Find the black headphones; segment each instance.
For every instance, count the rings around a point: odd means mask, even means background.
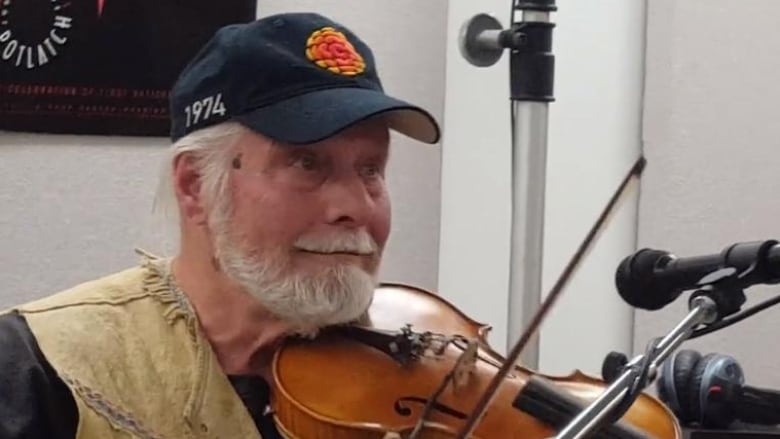
[[[766,425],[780,424],[780,392],[746,386],[743,371],[738,362],[731,356],[714,353],[703,355],[693,350],[681,350],[671,355],[663,364],[657,382],[658,397],[666,403],[683,425],[695,425],[703,428],[726,429],[735,421]]]

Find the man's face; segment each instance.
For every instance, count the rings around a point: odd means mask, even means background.
[[[385,170],[388,157],[389,139],[387,128],[377,123],[365,123],[314,145],[302,146],[279,144],[253,133],[247,134],[238,142],[229,181],[232,207],[231,212],[211,224],[218,260],[228,275],[244,287],[272,312],[300,327],[329,325],[357,318],[370,303],[383,251],[389,234],[391,218],[390,205],[385,180]]]

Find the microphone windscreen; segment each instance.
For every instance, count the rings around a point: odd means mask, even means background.
[[[647,310],[658,310],[670,303],[680,295],[676,289],[670,288],[658,280],[656,269],[660,262],[670,257],[668,252],[650,249],[643,249],[624,259],[619,265],[615,275],[615,281],[618,292],[625,302],[632,306]]]

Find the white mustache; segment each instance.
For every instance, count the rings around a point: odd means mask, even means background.
[[[311,252],[324,253],[352,253],[362,255],[370,255],[378,252],[378,246],[376,243],[365,230],[353,233],[342,233],[325,236],[316,236],[310,235],[300,237],[294,245],[298,249]]]

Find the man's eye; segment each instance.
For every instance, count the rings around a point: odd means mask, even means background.
[[[294,165],[301,168],[305,170],[315,170],[319,167],[317,161],[314,157],[308,156],[304,156],[296,159]]]
[[[378,166],[374,165],[367,165],[363,167],[363,171],[362,173],[364,177],[368,177],[371,178],[376,177],[380,175],[380,170]]]

